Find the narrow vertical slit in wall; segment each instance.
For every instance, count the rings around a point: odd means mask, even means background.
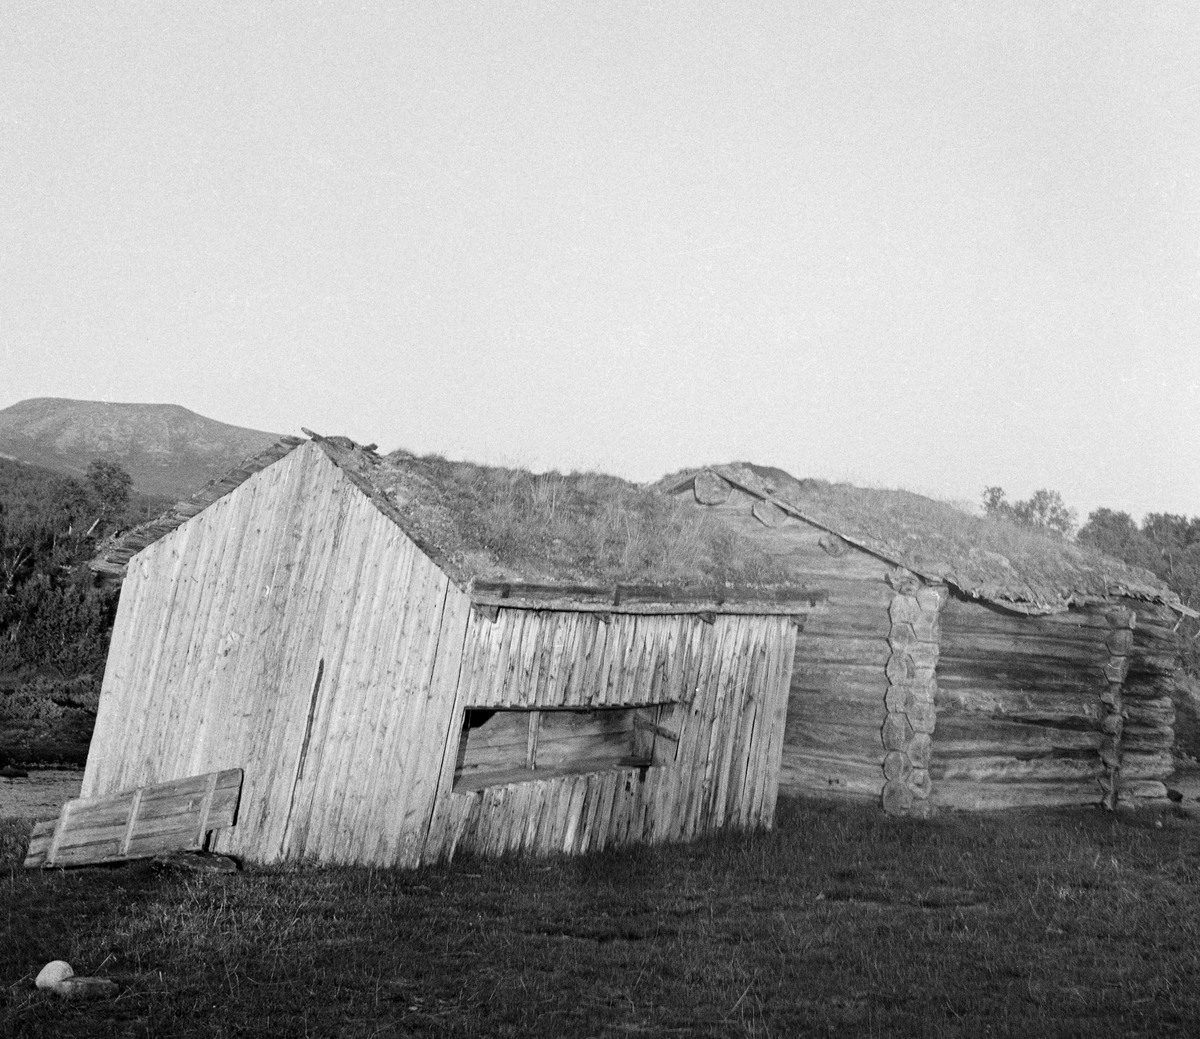
[[[290,798],[288,812],[283,831],[283,842],[286,849],[291,819],[295,804],[296,793],[302,776],[310,742],[319,691],[323,679],[324,661],[322,657],[319,661],[310,700],[306,721],[306,725],[298,760],[297,767]]]

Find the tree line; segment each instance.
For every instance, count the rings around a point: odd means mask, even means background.
[[[1149,570],[1175,591],[1186,605],[1200,610],[1200,518],[1166,513],[1149,513],[1139,523],[1127,512],[1101,508],[1090,513],[1085,524],[1076,531],[1076,513],[1066,506],[1059,492],[1042,489],[1025,501],[1009,502],[1002,487],[988,487],[983,494],[984,513],[992,517],[1039,529],[1064,538],[1074,537],[1079,543],[1134,566]],[[1200,638],[1195,621],[1182,624],[1184,661],[1191,673],[1200,675]]]
[[[86,566],[101,540],[115,531],[137,523],[156,513],[162,502],[133,494],[130,475],[119,466],[99,459],[91,463],[82,481],[35,467],[0,459],[0,675],[56,674],[63,678],[102,673],[118,595],[116,585],[99,581]]]

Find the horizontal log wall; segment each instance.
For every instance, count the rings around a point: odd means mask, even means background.
[[[831,544],[824,532],[790,518],[771,531],[757,523],[741,533],[771,538],[771,551],[785,556],[795,571],[828,591],[825,612],[805,619],[797,635],[779,788],[787,794],[879,798],[884,785],[882,728],[886,717],[887,665],[892,656],[890,606],[894,593],[885,580],[892,566],[862,552],[834,544],[840,555],[832,555],[821,543]]]
[[[1104,740],[1102,692],[1109,687],[1105,669],[1111,658],[1109,643],[1115,627],[1103,609],[1088,609],[1038,617],[1008,614],[980,603],[952,597],[941,612],[942,637],[937,673],[937,720],[931,768],[933,804],[969,808],[988,808],[1040,804],[1096,803],[1101,799],[1106,766],[1100,754]]]
[[[850,546],[822,530],[785,514],[743,491],[721,486],[710,478],[708,485],[683,492],[696,498],[735,529],[739,538],[748,540],[786,565],[798,583],[825,591],[821,612],[804,618],[797,636],[779,784],[783,793],[821,796],[879,798],[884,785],[882,731],[887,711],[885,701],[889,683],[885,669],[891,656],[889,605],[895,592],[885,581],[892,565]]]
[[[502,610],[495,623],[474,614],[468,628],[455,717],[472,708],[638,705],[674,700],[683,704],[668,723],[677,735],[677,750],[669,763],[504,784],[466,792],[453,791],[458,731],[447,746],[438,801],[423,862],[463,854],[581,852],[625,843],[677,840],[722,827],[769,826],[773,817],[795,627],[787,617],[718,616],[712,624],[694,616],[614,616],[606,623],[594,615]]]

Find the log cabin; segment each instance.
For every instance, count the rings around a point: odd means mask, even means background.
[[[781,470],[743,464],[714,467],[664,478],[659,489],[701,509],[719,513],[746,539],[753,539],[789,565],[791,581],[818,585],[827,591],[826,609],[804,620],[797,634],[779,784],[784,794],[869,798],[893,813],[926,814],[940,806],[972,809],[1128,802],[1167,797],[1163,780],[1173,772],[1174,706],[1180,618],[1197,615],[1154,576],[1042,532],[967,514],[949,505],[903,491],[876,491],[795,478]]]

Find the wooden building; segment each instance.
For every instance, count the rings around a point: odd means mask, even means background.
[[[770,826],[775,804],[798,622],[824,609],[821,590],[801,585],[743,589],[632,585],[519,579],[436,502],[438,487],[413,487],[421,469],[415,462],[405,470],[342,438],[287,440],[150,525],[111,543],[93,567],[125,574],[82,792],[84,798],[235,768],[244,773],[236,825],[218,832],[213,850],[260,862],[297,859],[413,866],[463,853],[579,852],[632,842],[679,840],[724,827]]]
[[[1178,619],[1191,612],[1154,577],[1051,536],[1012,530],[906,492],[876,492],[794,479],[781,471],[736,464],[682,474],[659,485],[666,492],[722,516],[743,538],[756,539],[791,567],[791,579],[827,589],[827,610],[806,619],[797,635],[779,783],[782,793],[879,799],[888,811],[925,813],[934,807],[983,808],[1104,802],[1167,795],[1162,782],[1171,772]]]
[[[770,826],[778,793],[872,799],[894,813],[1162,797],[1171,759],[1177,618],[1187,610],[1151,576],[1046,537],[1005,544],[988,524],[916,496],[795,480],[779,470],[730,465],[680,474],[649,490],[602,476],[544,477],[395,454],[386,459],[341,437],[285,440],[161,518],[110,543],[92,566],[125,576],[82,792],[85,798],[236,769],[243,775],[236,825],[217,832],[213,849],[263,863],[296,858],[411,866],[461,854],[578,852],[632,842],[681,840],[724,827]]]

